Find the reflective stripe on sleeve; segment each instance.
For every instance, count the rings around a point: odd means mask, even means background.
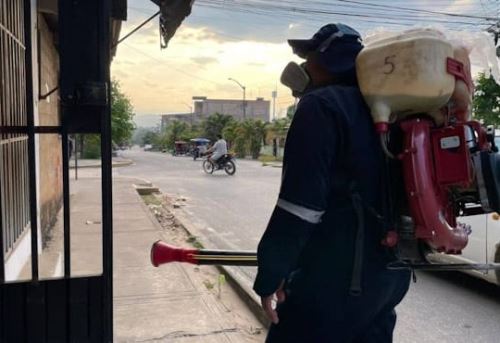
[[[325,211],[320,211],[312,210],[302,206],[298,205],[292,203],[282,199],[278,199],[277,206],[286,211],[310,223],[315,224],[319,223],[321,221],[321,217]]]

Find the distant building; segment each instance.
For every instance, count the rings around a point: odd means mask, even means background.
[[[194,113],[170,113],[172,114],[167,114],[161,115],[161,129],[162,131],[166,129],[172,122],[177,121],[184,122],[191,125],[200,123],[202,121],[201,120],[200,116],[199,116]]]
[[[246,107],[244,112],[243,99],[209,99],[206,97],[193,97],[194,103],[194,114],[202,120],[215,113],[218,113],[226,115],[230,115],[237,120],[243,120],[245,114],[245,119],[260,119],[267,122],[270,121],[270,101],[260,98],[256,98],[256,100],[246,100],[245,103]]]

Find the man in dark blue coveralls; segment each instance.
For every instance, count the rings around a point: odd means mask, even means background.
[[[362,47],[360,35],[354,30],[343,24],[330,24],[323,27],[310,40],[289,40],[295,54],[306,59],[305,68],[310,81],[302,95],[289,131],[286,142],[281,188],[278,201],[258,248],[258,272],[253,289],[261,296],[263,308],[273,322],[266,342],[342,342],[391,342],[396,319],[394,308],[402,299],[409,288],[410,272],[389,270],[385,267],[392,257],[380,243],[384,235],[382,225],[375,217],[382,205],[381,189],[383,154],[367,107],[357,85],[354,60]],[[278,303],[276,311],[271,305],[275,296]]]

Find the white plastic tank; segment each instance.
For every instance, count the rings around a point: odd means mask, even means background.
[[[472,82],[471,71],[471,65],[469,56],[470,52],[465,46],[454,46],[454,58],[463,65],[465,80],[460,79],[456,79],[455,88],[450,100],[450,110],[457,120],[464,122],[472,119],[472,100],[473,88],[474,86]]]
[[[454,50],[452,46],[439,31],[428,29],[416,29],[394,35],[373,40],[367,44],[358,56],[356,61],[357,75],[360,89],[370,109],[375,123],[386,123],[416,113],[429,113],[439,124],[443,119],[439,109],[448,102],[454,90],[455,84],[455,77],[447,72],[447,57],[454,58]]]

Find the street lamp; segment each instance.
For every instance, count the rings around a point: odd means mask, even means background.
[[[243,92],[243,120],[247,119],[246,118],[246,87],[236,80],[232,78],[228,78],[228,80],[234,81],[236,83],[242,88]]]

